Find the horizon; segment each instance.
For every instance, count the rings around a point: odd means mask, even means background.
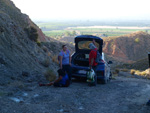
[[[42,1],[38,0],[11,0],[15,5],[15,6],[21,10],[21,12],[27,14],[33,21],[37,21],[60,20],[84,20],[84,21],[88,20],[92,21],[93,20],[100,20],[98,21],[105,20],[111,21],[116,20],[150,20],[150,13],[149,11],[150,9],[148,0],[138,0],[140,1],[132,0],[133,1],[128,0],[124,1],[114,0],[113,1],[109,0],[83,0],[75,0],[77,1],[69,0],[62,0],[64,1],[56,0],[46,0]]]

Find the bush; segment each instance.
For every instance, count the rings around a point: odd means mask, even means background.
[[[44,60],[41,64],[46,67],[49,67],[50,63],[49,59],[48,58]]]
[[[27,34],[29,38],[33,41],[37,42],[38,36],[37,29],[33,27],[29,27],[31,28],[25,28],[24,30]]]
[[[38,41],[36,42],[39,47],[41,47],[41,42]]]
[[[115,71],[117,74],[121,71],[119,69],[115,69]]]
[[[52,69],[47,69],[45,73],[44,74],[45,78],[49,81],[51,82],[55,80],[56,79],[56,75],[53,71]]]

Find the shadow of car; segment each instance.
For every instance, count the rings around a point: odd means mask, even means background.
[[[103,40],[100,38],[96,36],[90,35],[79,35],[81,36],[76,36],[75,39],[75,53],[72,54],[72,62],[71,60],[72,66],[72,77],[79,78],[83,77],[87,77],[87,72],[89,69],[89,55],[90,51],[91,51],[89,47],[88,47],[89,45],[93,40],[94,39],[96,43],[96,47],[97,47],[99,52],[101,55],[101,61],[96,67],[96,72],[95,72],[97,76],[97,80],[101,80],[102,82],[102,83],[106,84],[111,78],[111,73],[110,64],[112,64],[112,61],[107,62],[105,58],[103,51],[102,53]]]

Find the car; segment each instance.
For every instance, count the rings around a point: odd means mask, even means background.
[[[102,39],[99,37],[91,35],[79,35],[74,38],[75,42],[75,52],[72,54],[72,58],[71,62],[72,66],[72,77],[77,78],[83,78],[81,77],[86,78],[87,76],[87,72],[89,69],[89,55],[90,51],[91,51],[89,47],[88,47],[91,42],[92,44],[93,39],[94,39],[96,43],[96,47],[97,47],[99,52],[101,55],[101,61],[96,67],[96,72],[95,72],[97,76],[97,80],[99,81],[99,80],[103,81],[101,82],[105,84],[111,79],[111,73],[110,64],[112,64],[112,61],[107,62],[105,58],[105,56],[103,52],[102,51],[103,43],[103,39]]]

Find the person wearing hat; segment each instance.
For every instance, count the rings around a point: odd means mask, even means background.
[[[68,87],[70,84],[69,78],[67,74],[66,74],[64,70],[60,69],[57,71],[59,76],[58,79],[57,79],[54,81],[48,84],[39,84],[39,86],[51,86],[52,85],[56,87]]]
[[[97,56],[97,48],[94,43],[90,43],[89,46],[89,47],[91,50],[89,54],[89,66],[91,70],[92,68],[95,69],[95,67],[96,67],[98,63],[95,62],[95,60]]]
[[[98,64],[99,63],[95,62],[95,60],[97,56],[97,48],[94,42],[96,41],[94,40],[93,42],[89,44],[89,47],[91,50],[89,54],[89,66],[91,71],[93,69],[95,73],[96,67]],[[92,86],[96,86],[97,82],[97,77],[96,72],[94,76],[94,81],[93,82],[88,84],[88,85]]]

